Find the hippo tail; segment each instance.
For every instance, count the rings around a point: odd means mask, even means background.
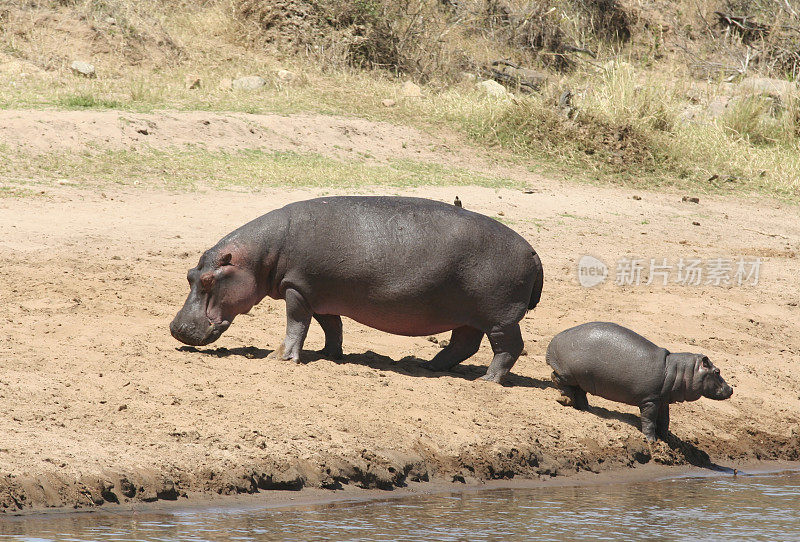
[[[536,274],[532,291],[528,306],[528,311],[536,307],[540,300],[543,287],[543,271],[541,262],[538,255],[534,250],[533,254],[534,268]]]

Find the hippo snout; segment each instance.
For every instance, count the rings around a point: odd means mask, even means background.
[[[726,383],[722,391],[721,395],[722,395],[721,399],[727,399],[731,397],[733,393],[733,388],[729,385]]]
[[[229,327],[230,323],[225,321],[218,324],[206,320],[205,325],[194,322],[189,322],[181,321],[178,315],[170,324],[170,331],[173,337],[183,343],[193,346],[203,346],[211,343],[217,340],[225,330]]]
[[[711,399],[716,400],[725,400],[731,397],[733,393],[733,389],[726,381],[722,381],[721,385],[717,386],[711,393],[706,393],[705,396]]]

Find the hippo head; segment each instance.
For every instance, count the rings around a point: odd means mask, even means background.
[[[714,366],[707,356],[698,354],[698,361],[695,376],[699,378],[702,396],[716,400],[724,400],[730,398],[733,393],[733,388],[727,384],[720,374],[720,370]]]
[[[230,325],[236,315],[248,312],[260,299],[257,293],[257,284],[255,275],[242,257],[236,257],[239,251],[214,247],[202,255],[197,266],[189,270],[187,276],[190,287],[190,292],[183,307],[177,314],[170,325],[171,334],[178,340],[186,344],[197,346],[207,345],[217,340]]]

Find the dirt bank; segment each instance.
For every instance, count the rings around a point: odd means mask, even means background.
[[[185,273],[202,251],[231,229],[269,210],[323,192],[319,190],[208,191],[182,193],[108,186],[101,191],[60,185],[43,187],[46,198],[0,198],[0,267],[4,273],[0,291],[0,510],[11,512],[32,507],[94,506],[111,501],[149,501],[190,495],[247,493],[267,489],[359,487],[388,489],[415,480],[461,481],[568,474],[653,462],[671,464],[773,459],[794,460],[800,457],[800,367],[800,310],[798,306],[800,231],[796,208],[768,201],[705,197],[698,204],[681,201],[681,194],[643,194],[635,201],[627,190],[559,183],[529,176],[535,193],[479,188],[418,188],[402,192],[451,202],[457,192],[467,208],[499,217],[525,236],[540,253],[546,271],[543,302],[521,322],[527,350],[504,387],[476,381],[490,360],[489,344],[452,374],[429,373],[416,365],[439,351],[428,339],[395,337],[345,321],[345,359],[337,363],[317,358],[312,351],[322,347],[321,329],[313,325],[306,345],[309,364],[299,366],[264,359],[280,341],[284,328],[283,303],[267,300],[242,317],[210,348],[186,349],[171,338],[166,327],[186,295]],[[669,349],[706,352],[737,390],[729,402],[702,401],[673,406],[671,444],[646,445],[638,430],[635,409],[590,397],[592,412],[579,412],[558,406],[543,354],[550,336],[569,326],[595,319],[612,320],[635,329]],[[613,284],[616,260],[627,255],[649,258],[762,258],[758,285],[678,285],[620,286]],[[575,265],[587,253],[607,262],[611,275],[605,285],[586,290],[578,284]]]

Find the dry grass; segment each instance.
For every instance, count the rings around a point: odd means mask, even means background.
[[[780,98],[738,94],[722,84],[693,81],[680,58],[664,58],[664,23],[656,25],[643,4],[634,10],[627,2],[559,0],[537,3],[485,0],[464,0],[456,4],[429,0],[293,1],[265,3],[248,0],[211,0],[189,6],[125,0],[79,0],[75,2],[16,5],[0,13],[0,20],[11,21],[0,30],[0,51],[47,70],[0,80],[0,107],[119,108],[133,110],[174,109],[232,110],[255,113],[312,111],[412,124],[427,130],[456,129],[480,144],[499,146],[512,152],[497,156],[529,163],[531,168],[577,178],[649,186],[681,186],[703,191],[759,191],[797,200],[800,183],[800,99],[795,95]],[[488,99],[459,74],[500,56],[543,68],[552,67],[542,93],[507,99]],[[63,21],[74,23],[75,50],[85,50],[98,69],[97,79],[77,78],[65,69],[69,57],[56,27]],[[221,79],[254,74],[266,77],[268,85],[255,93],[218,89]],[[423,99],[404,99],[399,92],[400,81],[410,75],[426,82]],[[709,101],[734,93],[730,106],[717,120],[703,113]],[[305,19],[289,27],[291,7],[308,10]],[[599,55],[595,59],[567,50],[570,45],[585,46]],[[559,98],[566,89],[572,89],[572,109],[559,108]],[[292,69],[298,77],[288,83],[275,76],[278,68]],[[190,75],[201,78],[200,89],[186,89],[185,78]],[[686,26],[697,17],[683,13],[673,24]],[[713,4],[700,2],[699,17],[708,16]],[[395,98],[397,106],[385,109],[380,101]],[[145,52],[145,59],[137,62],[135,51]],[[97,43],[104,44],[103,52],[91,51]],[[96,34],[82,35],[93,24]],[[686,112],[700,111],[687,120]]]
[[[109,151],[90,153],[52,152],[48,153],[4,152],[5,159],[0,165],[0,179],[12,179],[14,184],[7,186],[0,185],[0,197],[19,197],[37,195],[36,191],[26,188],[44,182],[67,179],[82,186],[100,187],[112,184],[185,190],[196,190],[212,187],[218,189],[233,188],[259,190],[265,187],[320,187],[358,189],[371,186],[394,188],[414,186],[482,186],[496,188],[521,188],[521,182],[491,174],[480,174],[470,170],[404,159],[393,160],[386,164],[371,163],[360,160],[337,160],[313,153],[277,152],[251,149],[233,152],[211,151],[201,148],[184,148],[168,150]]]

